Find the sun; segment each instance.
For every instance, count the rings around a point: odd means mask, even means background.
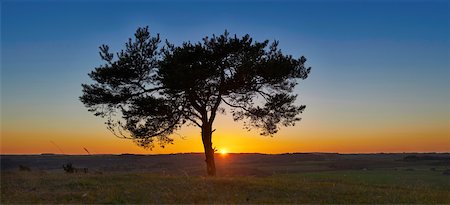
[[[225,149],[221,149],[220,153],[221,155],[225,155],[228,154],[227,150]]]

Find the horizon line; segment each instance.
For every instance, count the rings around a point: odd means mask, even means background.
[[[298,154],[330,154],[349,155],[353,155],[357,154],[361,155],[374,154],[450,154],[450,151],[439,152],[435,152],[431,151],[432,152],[366,152],[368,153],[360,152],[349,153],[329,152],[294,152],[276,153],[272,153],[250,152],[236,152],[226,153],[226,155],[235,154],[250,154],[271,155],[275,155]],[[92,154],[88,154],[84,153],[76,154],[69,154],[47,153],[0,153],[0,156],[15,155],[17,156],[22,155],[30,155],[53,156],[89,156],[98,155],[96,156],[103,155],[142,155],[146,156],[159,155],[171,155],[194,154],[204,154],[204,152],[178,152],[176,153],[157,153],[153,154],[151,153],[147,154],[133,153],[114,153]],[[220,151],[215,153],[216,154],[221,155]]]

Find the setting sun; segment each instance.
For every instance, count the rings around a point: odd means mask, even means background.
[[[221,155],[225,155],[228,154],[227,150],[226,149],[222,149],[220,152]]]

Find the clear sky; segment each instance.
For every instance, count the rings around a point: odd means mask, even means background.
[[[198,41],[206,35],[221,34],[226,28],[231,33],[241,35],[248,33],[256,40],[279,40],[282,51],[297,57],[304,54],[313,70],[310,77],[298,85],[299,103],[307,105],[302,121],[295,126],[283,129],[273,137],[260,136],[256,131],[246,132],[240,123],[233,123],[230,114],[221,117],[216,121],[212,144],[219,150],[226,149],[230,152],[254,152],[273,153],[296,152],[341,152],[345,153],[364,152],[450,152],[450,1],[242,1],[38,1],[9,1],[1,0],[1,153],[60,153],[56,143],[65,154],[84,154],[83,146],[93,153],[149,153],[203,152],[199,129],[190,127],[181,130],[174,137],[176,143],[163,149],[143,150],[129,141],[118,139],[106,130],[102,119],[92,116],[78,99],[81,94],[81,83],[89,83],[88,72],[102,63],[98,54],[98,45],[107,44],[115,51],[122,48],[126,40],[132,36],[137,27],[148,25],[153,34],[160,33],[161,37],[179,45],[184,41]]]

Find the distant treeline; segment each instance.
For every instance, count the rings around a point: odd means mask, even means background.
[[[410,155],[403,158],[404,161],[419,161],[434,160],[438,160],[440,161],[445,160],[449,160],[450,162],[450,157],[434,156],[425,155],[425,156]]]

